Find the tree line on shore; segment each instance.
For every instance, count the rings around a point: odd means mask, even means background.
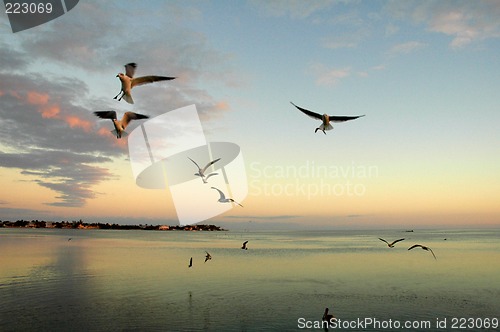
[[[81,220],[77,221],[64,221],[56,222],[52,221],[26,220],[18,220],[14,222],[10,221],[4,221],[0,220],[0,227],[15,228],[40,228],[73,229],[105,229],[120,230],[174,230],[197,231],[226,231],[222,228],[214,225],[188,225],[184,226],[152,225],[145,224],[133,225],[122,225],[114,223],[113,224],[107,223],[86,223]]]

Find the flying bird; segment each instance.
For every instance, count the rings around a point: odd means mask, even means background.
[[[117,120],[117,116],[115,111],[97,111],[93,113],[100,118],[107,119],[111,119],[113,123],[115,130],[111,131],[118,139],[128,134],[124,131],[132,119],[133,120],[144,119],[149,118],[149,116],[136,113],[132,112],[125,112],[121,120]]]
[[[404,238],[396,240],[390,243],[385,240],[381,238],[378,239],[384,242],[388,245],[389,248],[393,248],[395,243],[399,242],[404,240]]]
[[[435,259],[437,260],[437,259],[431,248],[418,244],[416,244],[407,249],[410,250],[414,248],[419,247],[423,249],[423,250],[430,251]]]
[[[219,197],[218,202],[225,203],[231,202],[237,204],[242,207],[244,207],[239,203],[234,200],[235,199],[230,198],[226,198],[224,193],[220,190],[214,187],[211,187],[211,189],[214,189],[218,191],[220,196],[220,199]]]
[[[241,249],[248,250],[247,245],[247,243],[250,241],[246,241],[244,242],[243,243]]]
[[[188,157],[196,166],[198,168],[198,172],[193,175],[200,176],[203,181],[203,183],[207,183],[207,179],[212,176],[215,175],[219,174],[217,173],[211,173],[207,175],[205,175],[205,171],[212,165],[216,162],[220,160],[222,158],[219,158],[208,163],[206,165],[203,169],[199,167],[199,165],[192,159]]]
[[[191,256],[188,267],[189,268],[193,267],[192,266],[192,258]]]
[[[134,102],[131,95],[131,89],[136,86],[155,82],[159,81],[172,80],[176,77],[154,76],[146,76],[134,78],[134,76],[137,65],[136,63],[129,63],[125,65],[126,74],[120,73],[116,76],[121,80],[121,91],[113,98],[116,99],[119,97],[118,101],[121,101],[122,98],[129,103],[133,104]]]
[[[212,258],[210,254],[206,251],[205,250],[206,254],[205,261],[206,264],[206,261],[213,259]]]
[[[324,114],[322,115],[318,113],[313,112],[298,106],[291,102],[291,104],[305,114],[315,119],[321,120],[322,124],[317,128],[315,130],[315,134],[320,129],[326,136],[326,130],[333,130],[333,126],[329,122],[343,122],[356,119],[365,115],[353,116],[336,116]]]
[[[337,319],[333,316],[335,315],[329,314],[329,308],[327,308],[329,307],[325,308],[325,311],[322,318],[323,321],[331,322],[333,318],[334,321],[335,320]]]

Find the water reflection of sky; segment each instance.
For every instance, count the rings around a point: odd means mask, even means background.
[[[296,328],[297,318],[318,319],[326,306],[333,306],[336,316],[354,318],[368,315],[396,319],[434,318],[461,315],[483,317],[495,315],[499,312],[500,280],[500,245],[497,233],[423,233],[403,234],[407,239],[390,249],[376,237],[397,238],[402,233],[311,233],[223,233],[68,231],[64,233],[33,230],[26,231],[1,230],[2,267],[0,274],[1,311],[8,314],[2,316],[0,326],[21,329],[37,326],[47,329],[129,329],[174,327],[178,329],[256,329],[270,326],[281,329]],[[436,254],[437,260],[424,250],[406,250],[414,242],[430,246]],[[239,249],[244,240],[249,240],[249,250]],[[205,250],[214,258],[204,264]],[[188,268],[189,257],[193,257],[193,268]]]

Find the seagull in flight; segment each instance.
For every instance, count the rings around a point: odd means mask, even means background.
[[[437,259],[431,248],[418,244],[416,244],[407,249],[410,250],[414,248],[419,247],[423,249],[423,250],[430,251],[435,259],[437,260]]]
[[[404,239],[404,238],[396,240],[390,243],[385,240],[381,238],[378,239],[384,242],[388,245],[389,248],[393,248],[395,243],[400,242],[398,241],[403,241]]]
[[[248,241],[243,242],[241,249],[248,250],[247,245],[247,243],[250,241],[246,240]]]
[[[205,261],[206,264],[206,261],[213,259],[212,258],[210,254],[206,251],[205,250],[206,254]]]
[[[320,129],[326,136],[326,130],[333,130],[333,126],[329,122],[343,122],[356,119],[365,115],[353,116],[336,116],[324,114],[322,115],[318,113],[313,112],[298,106],[291,102],[292,105],[305,114],[315,119],[323,121],[319,127],[315,129],[315,134]]]
[[[203,181],[203,183],[207,183],[207,179],[212,176],[215,175],[219,174],[217,173],[211,173],[207,175],[205,175],[205,171],[212,165],[216,162],[220,160],[222,158],[219,158],[208,163],[206,165],[203,169],[199,167],[199,165],[192,159],[188,157],[196,166],[198,168],[198,172],[193,175],[200,176]]]
[[[191,256],[188,267],[189,268],[193,267],[192,266],[192,258]]]
[[[113,98],[119,101],[123,98],[130,104],[134,104],[131,94],[131,89],[136,86],[155,82],[159,81],[172,80],[176,77],[154,76],[146,76],[134,78],[135,71],[137,67],[137,63],[129,63],[125,65],[125,74],[121,73],[117,74],[117,76],[121,82],[121,91]]]
[[[218,202],[225,203],[231,202],[237,204],[242,207],[244,207],[239,203],[234,200],[235,199],[230,198],[226,198],[224,193],[220,190],[214,187],[211,187],[211,189],[214,189],[218,191],[220,196],[220,199],[219,197]]]
[[[117,116],[115,111],[97,111],[93,113],[100,118],[107,119],[112,119],[115,130],[111,131],[118,139],[124,136],[128,135],[125,130],[129,123],[133,120],[144,119],[149,118],[149,116],[136,113],[132,112],[125,112],[121,120],[117,120]]]

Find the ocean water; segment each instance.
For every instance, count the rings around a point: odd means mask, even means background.
[[[364,231],[321,231],[219,232],[8,229],[0,229],[0,331],[269,331],[326,330],[326,326],[318,326],[326,306],[349,330],[394,330],[409,323],[413,330],[450,330],[454,327],[478,328],[480,323],[492,330],[500,317],[500,230],[416,230],[411,233],[398,230]],[[408,251],[409,246],[417,243],[431,247],[438,258],[419,248]],[[389,249],[378,237],[390,240],[406,238]],[[205,250],[212,254],[212,259],[205,263]],[[242,242],[248,240],[248,250],[240,250]],[[193,268],[187,268],[192,256]],[[329,330],[343,327],[330,325]]]

